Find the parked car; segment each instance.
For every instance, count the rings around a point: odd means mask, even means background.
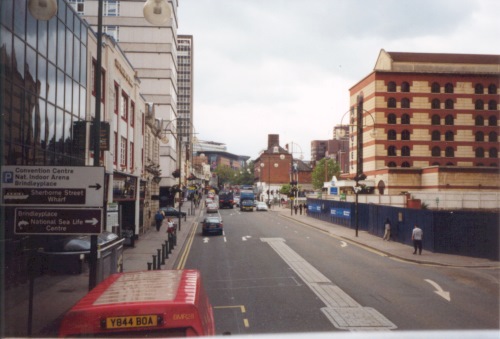
[[[179,214],[181,217],[185,217],[186,216],[186,212],[184,212],[180,211],[173,207],[169,207],[161,207],[160,209],[165,215],[166,216],[172,216],[179,217]]]
[[[215,203],[211,203],[207,205],[206,212],[209,213],[217,213],[219,208],[217,207],[219,206]]]
[[[214,203],[214,199],[210,198],[206,198],[205,201],[205,206],[207,206],[212,203]]]
[[[202,223],[202,235],[206,235],[210,233],[216,233],[222,236],[223,232],[223,222],[221,217],[219,216],[206,216]]]
[[[268,211],[268,205],[264,202],[257,202],[256,209],[256,211]]]

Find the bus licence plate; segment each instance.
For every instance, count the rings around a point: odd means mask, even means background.
[[[112,329],[133,328],[144,327],[159,326],[158,315],[135,315],[133,316],[111,317],[106,318],[106,329]]]

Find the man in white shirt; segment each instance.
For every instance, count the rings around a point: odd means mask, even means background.
[[[421,255],[422,249],[422,245],[423,233],[422,229],[419,228],[415,223],[414,228],[412,234],[412,238],[414,246],[414,250],[413,254],[416,254],[418,248],[419,252],[419,255]]]

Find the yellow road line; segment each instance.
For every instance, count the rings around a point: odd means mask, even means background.
[[[244,305],[235,305],[233,306],[215,306],[212,308],[217,309],[221,309],[236,308],[240,308],[241,313],[246,313],[246,309]]]
[[[183,269],[185,266],[190,250],[191,247],[194,240],[195,232],[196,234],[197,227],[193,225],[191,232],[188,237],[186,247],[184,248],[184,252],[182,253],[181,258],[178,264],[177,269]]]
[[[244,305],[235,305],[231,306],[213,306],[214,309],[226,309],[239,308],[242,314],[245,313],[246,313],[246,309]],[[245,328],[249,328],[249,322],[247,318],[243,318],[243,323],[245,327]]]

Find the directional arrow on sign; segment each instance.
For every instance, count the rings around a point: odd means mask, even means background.
[[[437,283],[429,279],[425,279],[425,281],[432,285],[436,290],[435,293],[441,297],[447,300],[447,301],[451,301],[451,297],[449,292],[448,291],[444,291]]]
[[[92,188],[96,188],[94,189],[99,190],[102,186],[98,183],[94,184],[96,185],[91,185],[87,187]]]
[[[95,225],[100,221],[95,218],[93,218],[89,220],[85,220],[85,223],[93,225]]]

